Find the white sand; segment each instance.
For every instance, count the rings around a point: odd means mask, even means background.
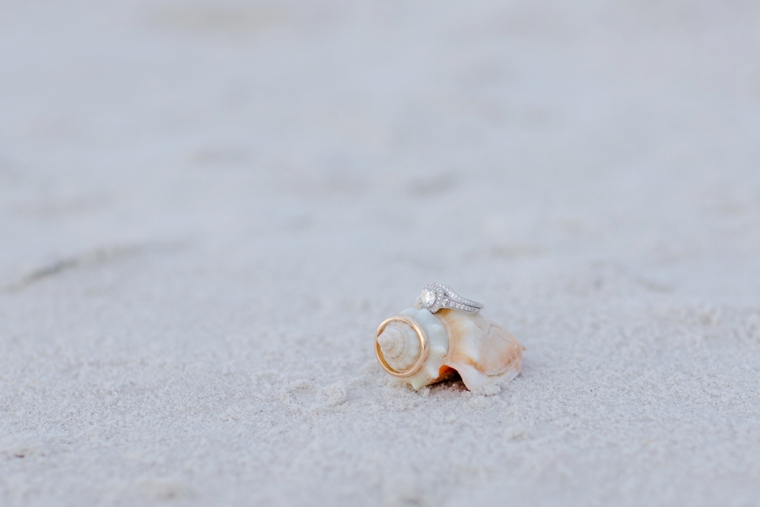
[[[415,1],[228,3],[216,1],[8,1],[0,9],[0,505],[330,505],[363,506],[559,505],[760,506],[760,4],[753,1],[588,2],[572,9],[567,2],[419,2]],[[486,304],[485,315],[509,328],[527,347],[522,375],[495,395],[473,395],[453,381],[417,393],[397,384],[376,366],[371,343],[378,322],[410,305],[422,286],[437,279]]]

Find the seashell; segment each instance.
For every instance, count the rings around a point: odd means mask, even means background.
[[[398,315],[385,320],[378,328],[375,343],[377,359],[388,373],[405,381],[417,390],[458,373],[469,390],[474,391],[494,383],[505,383],[517,376],[520,370],[524,347],[511,333],[479,314],[474,314],[452,309],[442,309],[434,314],[425,309],[409,308]]]

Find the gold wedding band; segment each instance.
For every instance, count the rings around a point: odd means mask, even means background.
[[[428,358],[429,350],[428,341],[425,332],[416,321],[406,316],[401,315],[397,315],[384,320],[377,329],[375,341],[376,355],[379,362],[384,370],[388,373],[398,378],[407,378],[412,376],[417,373]],[[403,322],[413,328],[418,338],[420,345],[420,355],[412,366],[408,369],[404,371],[397,371],[390,367],[384,358],[379,344],[377,340],[387,326],[394,321],[398,321]]]

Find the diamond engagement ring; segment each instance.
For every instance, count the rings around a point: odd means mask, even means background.
[[[423,308],[433,313],[445,308],[455,309],[474,314],[478,313],[484,305],[457,295],[448,285],[437,282],[425,286],[417,300],[418,304]]]

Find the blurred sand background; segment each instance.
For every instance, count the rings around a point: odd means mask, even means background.
[[[625,0],[618,2],[500,1],[335,1],[313,2],[0,0],[0,505],[326,505],[371,506],[550,505],[760,506],[760,4],[754,1]],[[499,392],[476,396],[453,381],[414,393],[381,372],[373,357],[372,337],[378,322],[412,304],[422,285],[438,280],[487,305],[483,314],[511,330],[527,347],[522,375]]]

